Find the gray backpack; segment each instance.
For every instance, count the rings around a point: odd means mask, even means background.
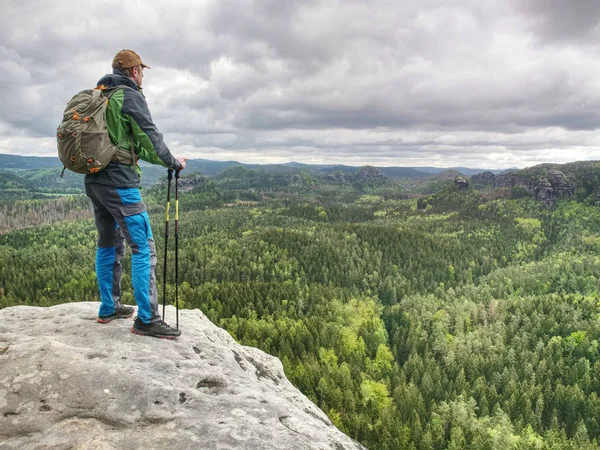
[[[110,96],[118,89],[126,86],[119,86],[107,89],[102,86],[96,88],[84,90],[74,95],[68,103],[63,115],[63,119],[57,130],[57,139],[58,155],[65,168],[80,174],[94,174],[106,167],[112,161],[130,165],[137,163],[133,145],[130,144],[130,152],[120,147],[127,138],[117,145],[112,144],[106,126],[105,114]]]

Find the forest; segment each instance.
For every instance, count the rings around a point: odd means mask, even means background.
[[[389,178],[374,168],[324,173],[300,169],[278,170],[230,167],[211,177],[191,173],[181,179],[179,234],[180,307],[199,309],[242,344],[255,346],[281,359],[287,378],[329,416],[338,428],[367,447],[373,449],[600,449],[600,212],[595,199],[600,171],[594,163],[588,170],[559,167],[575,188],[549,205],[521,186],[468,186],[455,183],[456,173],[443,173],[427,178]],[[48,306],[59,303],[98,300],[94,264],[96,232],[87,198],[69,190],[65,196],[16,198],[6,195],[0,203],[0,308],[16,305]],[[143,190],[159,251],[157,274],[161,285],[166,190],[164,179]],[[123,300],[132,305],[129,249],[124,261]],[[13,193],[21,178],[11,172],[2,176]],[[168,278],[168,298],[174,298],[174,279]],[[522,177],[540,177],[540,170],[527,170]],[[174,264],[172,248],[168,265]]]

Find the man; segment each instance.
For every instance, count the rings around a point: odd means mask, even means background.
[[[140,179],[141,171],[136,160],[140,158],[145,161],[166,166],[176,171],[184,170],[186,163],[186,157],[175,158],[163,141],[163,137],[153,122],[142,90],[143,70],[147,67],[135,51],[123,49],[116,54],[112,62],[113,73],[103,76],[98,83],[100,89],[120,88],[112,91],[106,111],[106,124],[112,144],[128,151],[135,150],[135,160],[129,159],[129,164],[117,162],[115,157],[107,167],[97,173],[85,175],[86,194],[93,201],[95,220],[99,236],[96,257],[96,270],[101,301],[97,322],[107,323],[115,319],[132,317],[135,308],[120,304],[122,267],[120,262],[125,250],[125,239],[132,250],[132,281],[138,313],[131,329],[133,333],[173,339],[182,333],[167,325],[159,315],[155,272],[156,262],[156,250],[148,215],[140,193]]]

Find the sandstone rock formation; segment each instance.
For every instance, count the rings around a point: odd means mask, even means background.
[[[192,176],[183,178],[180,178],[179,183],[179,187],[181,192],[188,192],[200,186],[206,185],[206,184],[210,183],[209,179],[204,176],[200,174],[195,174]],[[172,182],[174,185],[174,180]]]
[[[67,303],[48,308],[18,306],[0,310],[0,449],[324,449],[360,449],[364,448],[335,428],[326,415],[285,379],[280,361],[257,349],[238,345],[228,333],[212,324],[199,310],[180,310],[181,339],[170,341],[136,335],[130,332],[131,319],[114,321],[105,325],[95,322],[98,303]],[[174,322],[175,308],[168,307],[167,320]]]
[[[472,184],[477,188],[483,188],[487,187],[498,188],[522,188],[535,198],[545,203],[550,206],[555,204],[558,199],[569,198],[573,195],[575,188],[569,182],[565,174],[558,170],[554,169],[546,170],[543,176],[534,177],[516,172],[510,172],[505,174],[495,175],[491,172],[484,172],[480,174],[476,174],[471,177]]]
[[[468,181],[463,177],[461,176],[457,176],[454,180],[454,185],[460,190],[464,190],[468,189],[469,185]]]

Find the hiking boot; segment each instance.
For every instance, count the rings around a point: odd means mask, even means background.
[[[170,327],[168,324],[161,320],[154,322],[146,324],[141,321],[137,316],[133,325],[131,331],[136,334],[156,337],[168,339],[173,339],[181,335],[181,331],[177,329]]]
[[[121,305],[120,307],[116,308],[114,313],[108,316],[98,316],[97,322],[102,323],[108,323],[115,319],[130,318],[133,314],[135,309],[129,306]]]

